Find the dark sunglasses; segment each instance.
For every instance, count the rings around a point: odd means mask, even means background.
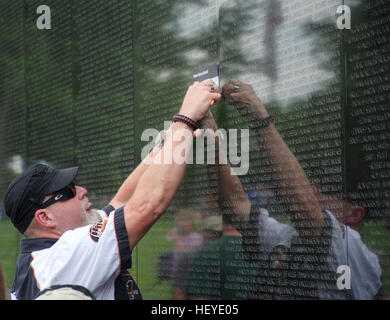
[[[46,201],[40,205],[40,209],[46,208],[51,205],[59,201],[64,201],[68,200],[72,198],[76,195],[76,188],[74,183],[71,183],[71,184],[62,189],[58,191],[51,197]]]

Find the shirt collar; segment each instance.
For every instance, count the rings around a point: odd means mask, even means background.
[[[54,245],[57,240],[58,239],[44,238],[36,238],[32,239],[22,239],[20,245],[20,253],[30,253],[34,251],[37,251],[49,248]]]

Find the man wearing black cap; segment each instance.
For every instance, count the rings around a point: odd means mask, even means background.
[[[73,183],[78,171],[77,167],[59,170],[40,164],[34,165],[12,181],[8,188],[4,201],[5,210],[14,225],[27,238],[21,240],[21,251],[19,256],[11,295],[13,299],[35,299],[41,291],[53,287],[66,285],[84,287],[97,299],[137,299],[141,298],[138,288],[127,269],[131,267],[131,251],[167,208],[180,185],[185,173],[186,162],[176,162],[172,157],[175,153],[176,147],[188,155],[192,144],[192,130],[204,116],[214,101],[218,102],[221,96],[216,90],[209,89],[214,83],[210,79],[200,82],[196,82],[189,87],[180,110],[180,121],[175,121],[167,132],[163,144],[155,148],[149,155],[124,182],[108,206],[101,210],[93,210],[87,196],[87,190]],[[149,161],[156,159],[160,161]]]

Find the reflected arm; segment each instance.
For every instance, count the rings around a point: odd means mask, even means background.
[[[218,182],[217,187],[218,205],[223,214],[232,214],[233,216],[231,220],[235,228],[239,230],[242,225],[248,221],[251,207],[250,202],[237,175],[231,175],[231,167],[219,140],[222,139],[221,135],[215,133],[217,132],[218,128],[211,112],[210,111],[202,121],[202,128],[205,129],[205,135],[209,135],[215,139],[215,165],[207,165],[208,177],[211,183],[214,181],[216,172]]]
[[[222,94],[227,97],[240,113],[251,121],[252,127],[256,132],[256,136],[259,142],[261,148],[261,152],[269,159],[272,166],[272,176],[275,187],[275,196],[281,199],[286,199],[283,202],[288,204],[288,211],[295,225],[299,222],[302,227],[305,224],[309,224],[311,230],[318,234],[316,231],[321,231],[324,224],[324,216],[313,187],[310,183],[306,174],[297,159],[291,151],[281,136],[273,123],[264,127],[260,125],[269,115],[264,106],[254,92],[253,88],[249,85],[244,83],[239,83],[239,92],[229,89],[238,81],[232,80],[224,87],[225,93]]]

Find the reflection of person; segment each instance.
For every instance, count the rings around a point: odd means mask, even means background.
[[[203,226],[202,230],[203,240],[203,245],[205,245],[212,241],[214,241],[218,239],[222,236],[223,228],[221,217],[220,215],[205,215],[203,219]]]
[[[131,251],[135,246],[167,208],[180,185],[184,175],[186,166],[185,162],[172,161],[174,152],[177,146],[187,154],[192,144],[192,135],[197,123],[209,109],[213,99],[220,100],[220,94],[212,90],[214,83],[209,79],[200,83],[196,82],[189,87],[180,110],[181,118],[173,123],[168,131],[163,144],[155,147],[146,159],[127,178],[107,207],[100,211],[92,210],[88,201],[86,189],[73,183],[79,168],[71,168],[59,170],[40,164],[33,166],[13,180],[8,189],[4,200],[5,210],[14,225],[27,238],[21,240],[21,249],[12,290],[12,299],[35,299],[41,291],[53,286],[65,284],[87,288],[98,299],[136,299],[141,298],[138,288],[127,269],[131,267]],[[103,220],[92,225],[88,225],[89,218]],[[152,162],[150,158],[160,160]]]
[[[198,248],[202,245],[203,241],[203,237],[197,230],[197,226],[201,217],[200,218],[200,213],[187,209],[181,209],[176,213],[175,220],[176,226],[169,234],[169,239],[172,239],[175,243],[173,250],[174,254],[177,253],[190,251]]]
[[[368,219],[366,218],[362,224],[362,221],[366,211],[362,208],[352,216],[356,222],[356,228],[359,232],[367,245],[371,249],[376,253],[379,259],[382,270],[383,299],[390,300],[390,232],[389,227],[390,207],[384,208],[383,217],[381,213],[381,218],[374,218],[370,219],[370,215],[368,212]],[[390,198],[384,199],[390,205]],[[360,206],[354,206],[355,208]]]
[[[259,253],[263,253],[262,264],[257,277],[254,295],[256,298],[277,299],[329,298],[334,299],[352,298],[357,299],[373,299],[381,287],[378,259],[362,242],[358,233],[344,224],[340,224],[330,211],[322,209],[315,190],[310,184],[306,175],[296,158],[291,152],[273,124],[274,117],[270,116],[250,85],[232,79],[223,88],[223,98],[230,104],[234,105],[241,115],[248,118],[261,146],[261,151],[271,162],[275,196],[287,203],[289,216],[293,225],[283,224],[269,216],[268,211],[252,204],[243,196],[235,195],[240,201],[232,201],[232,197],[227,189],[219,192],[230,209],[240,220],[240,230],[243,234],[244,252],[252,259],[259,259]],[[351,269],[351,291],[337,289],[336,284],[338,266],[348,264]],[[220,186],[223,190],[233,178],[220,171]],[[236,193],[240,190],[235,179]]]
[[[221,238],[210,242],[196,252],[193,258],[189,274],[187,289],[187,294],[190,299],[212,299],[221,300],[248,299],[252,284],[254,279],[253,275],[255,270],[252,265],[246,262],[242,254],[242,248],[241,235],[232,225],[227,215],[222,215],[223,225],[223,233]]]
[[[7,286],[5,272],[2,264],[0,261],[0,300],[6,300],[7,298]]]
[[[173,280],[174,300],[182,300],[186,298],[186,293],[185,291],[187,274],[193,252],[203,245],[203,237],[196,229],[201,214],[194,211],[186,209],[182,209],[177,212],[175,217],[176,227],[169,234],[170,238],[175,241],[175,243],[172,254],[172,262],[171,271]]]

